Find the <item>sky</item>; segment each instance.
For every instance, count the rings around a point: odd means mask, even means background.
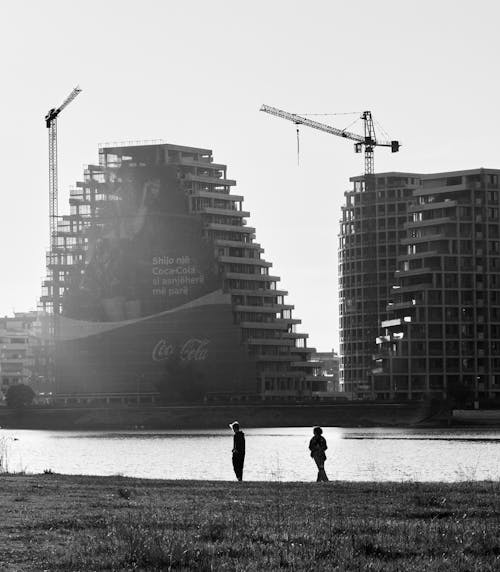
[[[233,192],[244,195],[244,209],[250,211],[249,225],[256,228],[256,240],[266,249],[262,257],[273,263],[272,274],[281,277],[280,287],[288,291],[287,302],[295,305],[294,316],[303,320],[299,330],[309,333],[308,345],[321,351],[338,350],[338,286],[337,257],[339,222],[345,191],[350,188],[349,178],[363,173],[363,156],[354,154],[352,141],[303,127],[300,134],[300,161],[297,165],[297,144],[294,124],[258,111],[263,103],[297,114],[339,114],[313,118],[343,129],[357,117],[343,113],[369,110],[390,137],[403,143],[398,155],[382,147],[375,151],[375,172],[404,171],[428,173],[480,167],[500,168],[499,143],[495,140],[499,122],[500,78],[496,65],[500,51],[499,4],[494,0],[423,0],[331,1],[266,0],[191,0],[187,2],[168,0],[72,0],[8,0],[0,5],[0,27],[2,136],[0,140],[0,155],[3,166],[0,194],[0,316],[36,308],[45,271],[45,254],[49,241],[48,196],[48,144],[44,116],[50,108],[58,106],[78,83],[83,91],[58,119],[59,168],[59,215],[69,213],[68,191],[82,177],[84,165],[97,162],[100,142],[162,139],[169,143],[213,149],[214,162],[228,164],[228,176],[238,182]],[[360,120],[349,129],[362,132]]]

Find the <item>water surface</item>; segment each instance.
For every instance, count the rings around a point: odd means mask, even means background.
[[[7,461],[9,470],[40,473],[48,469],[58,473],[93,475],[119,475],[150,478],[234,480],[231,462],[232,432],[224,430],[101,431],[0,430],[0,452]],[[326,470],[331,480],[373,481],[449,481],[500,479],[500,434],[499,430],[358,428],[327,428],[323,431],[328,443]],[[310,481],[315,479],[316,469],[308,451],[308,443],[312,434],[311,427],[285,428],[245,429],[247,449],[244,478],[250,480]]]

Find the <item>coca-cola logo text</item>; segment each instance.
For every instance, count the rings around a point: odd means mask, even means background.
[[[183,343],[180,347],[180,359],[183,361],[202,361],[206,359],[208,355],[208,349],[207,347],[210,342],[209,339],[190,338]],[[161,339],[155,346],[152,353],[152,359],[155,361],[162,361],[166,360],[174,354],[176,348],[176,344],[169,343],[166,339]]]

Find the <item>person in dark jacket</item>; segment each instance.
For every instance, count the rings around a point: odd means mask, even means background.
[[[234,471],[238,481],[242,481],[243,475],[243,470],[245,454],[245,437],[243,431],[241,431],[239,423],[236,421],[229,425],[233,430],[234,434],[233,439],[232,460],[233,466]]]
[[[318,426],[313,429],[314,434],[310,441],[309,446],[310,453],[316,464],[318,469],[317,482],[326,482],[328,479],[324,467],[324,463],[326,460],[326,456],[325,452],[327,448],[327,444],[325,439],[322,435],[322,428]]]

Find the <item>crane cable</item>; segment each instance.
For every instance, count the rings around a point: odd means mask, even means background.
[[[297,150],[297,164],[299,167],[300,161],[300,133],[298,125],[300,125],[300,123],[296,123],[296,128]],[[341,131],[345,131],[357,122],[359,121],[359,117],[354,120]],[[336,115],[348,115],[355,113],[356,112],[350,112],[348,113],[340,113]],[[336,114],[307,114],[310,115],[334,115]]]

